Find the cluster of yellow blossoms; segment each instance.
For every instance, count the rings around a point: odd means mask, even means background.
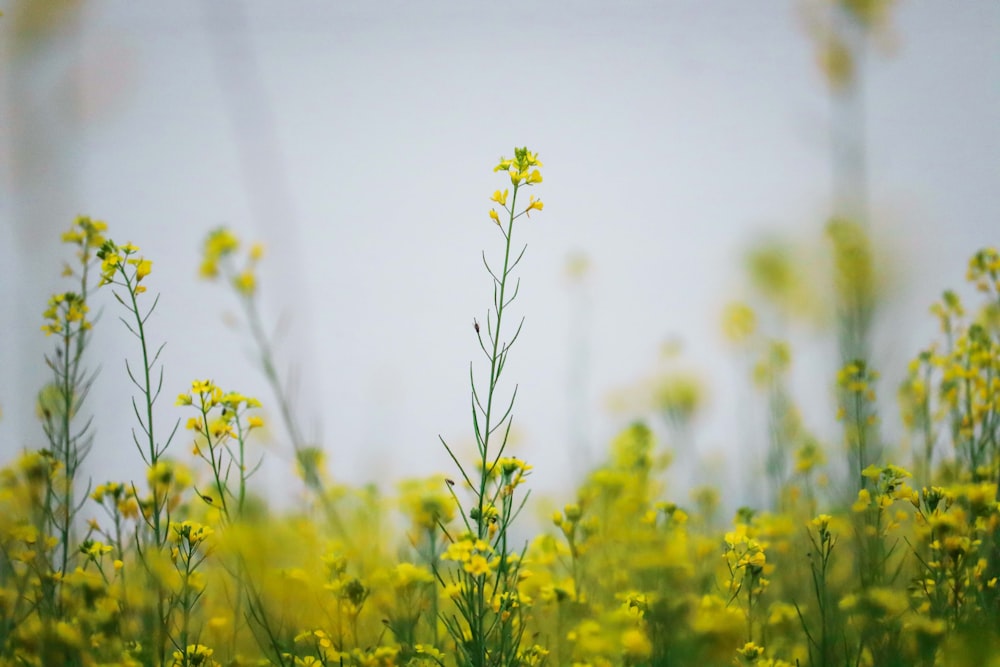
[[[515,158],[501,158],[493,172],[506,171],[509,175],[511,182],[514,187],[514,199],[509,208],[507,204],[509,189],[495,191],[491,199],[502,207],[509,213],[509,223],[521,215],[529,215],[534,210],[542,211],[544,206],[543,202],[531,195],[528,204],[522,212],[515,214],[513,208],[515,204],[518,189],[523,186],[531,186],[542,182],[543,178],[538,168],[543,166],[536,153],[529,151],[525,148],[515,148]],[[501,219],[496,209],[491,209],[489,214],[491,218],[497,225],[501,225]]]
[[[200,273],[203,278],[214,279],[223,274],[231,283],[238,293],[246,297],[252,296],[257,288],[256,268],[264,253],[264,246],[260,243],[255,243],[250,246],[243,268],[237,270],[231,263],[240,246],[240,241],[232,231],[225,228],[219,228],[209,234],[204,243]]]

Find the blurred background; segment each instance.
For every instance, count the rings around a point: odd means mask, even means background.
[[[831,449],[839,446],[833,384],[840,359],[833,320],[829,220],[847,218],[869,233],[878,274],[878,301],[869,344],[879,372],[885,441],[900,445],[895,390],[908,360],[936,334],[927,306],[947,287],[962,287],[967,259],[979,247],[997,243],[1000,193],[1000,4],[975,0],[947,3],[855,1],[458,3],[435,0],[132,3],[94,0],[0,0],[0,440],[3,460],[45,441],[35,414],[36,395],[50,374],[42,358],[52,347],[39,330],[48,294],[70,288],[58,274],[72,251],[58,240],[79,213],[106,220],[116,242],[133,241],[153,263],[148,289],[163,295],[148,327],[163,350],[164,390],[157,415],[163,438],[183,412],[172,400],[198,377],[261,398],[275,427],[260,481],[276,499],[296,494],[292,459],[231,290],[197,279],[202,244],[208,231],[223,225],[268,249],[261,268],[260,300],[307,439],[325,450],[334,479],[391,490],[398,478],[453,470],[438,435],[462,452],[472,452],[468,363],[479,359],[472,320],[484,321],[492,290],[479,253],[498,258],[503,240],[488,218],[490,194],[506,180],[491,168],[523,144],[540,154],[545,181],[534,189],[546,209],[517,224],[515,241],[528,243],[515,310],[527,319],[506,376],[519,384],[511,451],[533,463],[535,492],[565,498],[619,430],[637,418],[647,418],[674,455],[670,494],[683,499],[692,479],[723,486],[728,503],[760,502],[767,419],[751,379],[752,354],[725,341],[722,313],[733,299],[756,305],[760,325],[793,345],[791,384],[805,422]],[[121,307],[103,290],[93,296],[102,309],[88,366],[100,371],[85,408],[95,416],[95,448],[84,470],[98,481],[141,476],[124,358],[137,359],[137,344],[117,321]],[[184,461],[190,444],[181,432],[173,450]]]

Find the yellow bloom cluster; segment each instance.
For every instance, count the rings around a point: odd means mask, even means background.
[[[92,219],[88,216],[77,216],[70,230],[63,233],[61,238],[62,242],[79,246],[81,252],[91,249],[99,249],[105,242],[104,232],[109,228],[104,221]]]
[[[87,539],[80,546],[80,552],[87,556],[89,558],[95,560],[100,560],[102,556],[112,552],[114,547],[101,543],[101,542]]]
[[[542,183],[542,177],[537,167],[543,166],[536,153],[529,151],[525,148],[515,148],[515,158],[501,158],[493,172],[507,171],[513,185]]]
[[[973,321],[969,323],[965,305],[954,291],[945,291],[941,300],[932,306],[931,312],[939,320],[944,340],[935,342],[917,355],[910,364],[908,376],[899,393],[904,424],[916,434],[922,445],[919,471],[930,470],[936,443],[935,431],[943,427],[949,429],[955,452],[974,473],[977,479],[993,477],[1000,462],[1000,447],[991,434],[1000,416],[1000,340],[997,335],[1000,293],[997,289],[998,251],[990,248],[978,251],[970,260],[967,279],[988,298]]]
[[[511,208],[507,204],[509,189],[495,191],[491,199],[509,213],[508,224],[521,215],[529,216],[532,210],[542,211],[544,207],[543,202],[530,195],[528,205],[521,211],[516,214],[512,208],[515,204],[519,187],[536,185],[544,180],[538,168],[543,166],[537,155],[526,148],[515,148],[515,158],[501,158],[493,172],[506,171],[514,188]],[[497,225],[501,225],[501,219],[496,209],[491,209],[489,214],[491,218]]]
[[[219,228],[209,233],[204,243],[203,254],[203,259],[200,270],[201,277],[214,278],[219,275],[219,265],[221,260],[237,251],[239,247],[239,240],[233,232],[225,228]]]
[[[71,334],[74,328],[85,331],[91,329],[92,324],[86,317],[89,312],[89,307],[80,295],[70,292],[66,292],[54,295],[50,298],[48,306],[43,315],[47,323],[42,326],[42,330],[47,335],[67,332]]]
[[[199,545],[210,537],[214,531],[211,527],[191,520],[186,520],[179,523],[172,523],[170,527],[172,535],[172,540],[179,545],[192,546]]]
[[[748,528],[746,524],[738,524],[735,530],[726,533],[724,538],[727,549],[727,555],[731,555],[734,568],[747,568],[755,572],[762,572],[766,563],[765,546],[756,540],[748,537],[747,532]]]
[[[475,576],[484,576],[497,568],[499,561],[497,553],[489,543],[481,539],[477,539],[471,535],[467,535],[449,544],[441,556],[442,560],[460,563],[464,571]]]
[[[403,481],[400,485],[400,502],[404,513],[412,523],[415,530],[414,541],[427,539],[427,531],[437,531],[439,524],[446,524],[452,520],[455,514],[455,506],[451,497],[445,490],[446,481],[442,475],[427,479]]]
[[[195,407],[199,414],[188,419],[185,427],[201,436],[207,443],[210,449],[229,438],[242,440],[244,434],[255,428],[263,427],[264,421],[258,414],[249,415],[243,420],[246,410],[261,408],[260,400],[233,391],[225,393],[216,385],[209,380],[194,380],[189,393],[178,394],[176,405]],[[194,454],[210,462],[211,453],[203,451],[204,442],[196,441],[193,450]]]
[[[179,650],[173,652],[173,667],[219,667],[220,663],[213,659],[214,650],[203,645],[199,644],[189,644],[183,651]]]
[[[146,292],[145,286],[139,284],[151,271],[152,261],[136,255],[140,249],[131,243],[119,246],[110,240],[106,240],[97,252],[97,256],[101,261],[101,278],[100,285],[117,284],[124,286],[135,296]],[[121,282],[116,281],[116,276],[120,276]],[[130,272],[127,267],[132,267]]]
[[[967,280],[975,285],[978,290],[995,295],[1000,295],[1000,251],[995,247],[980,249],[970,260],[967,275]]]
[[[723,315],[723,330],[727,339],[734,344],[740,344],[746,341],[755,331],[757,327],[756,315],[751,307],[743,303],[731,303],[726,308]]]
[[[218,228],[207,236],[203,246],[203,257],[199,272],[202,278],[215,279],[223,273],[239,294],[249,298],[255,294],[258,282],[256,273],[257,265],[264,255],[264,246],[259,243],[251,244],[243,268],[237,269],[232,265],[232,258],[239,250],[240,240],[230,229]]]
[[[838,386],[851,394],[862,396],[867,400],[874,400],[874,392],[872,388],[872,383],[878,376],[876,372],[868,370],[863,361],[855,361],[849,363],[837,373]]]

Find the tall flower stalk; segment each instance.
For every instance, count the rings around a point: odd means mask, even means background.
[[[452,489],[452,495],[461,512],[466,530],[465,535],[446,535],[450,543],[441,558],[456,563],[450,572],[435,568],[436,575],[455,604],[455,611],[441,613],[441,619],[457,646],[458,664],[476,667],[511,665],[518,663],[523,626],[521,622],[522,604],[517,590],[521,554],[511,551],[507,533],[528,495],[515,502],[515,488],[523,482],[531,467],[518,459],[504,456],[512,424],[516,387],[506,399],[498,389],[511,348],[522,330],[523,318],[508,338],[504,327],[505,315],[518,294],[519,282],[511,276],[525,254],[526,246],[515,254],[513,241],[514,221],[544,207],[532,194],[526,206],[518,210],[518,195],[522,189],[542,182],[537,155],[526,148],[516,148],[514,159],[502,158],[494,170],[508,173],[512,188],[495,191],[491,199],[505,211],[503,218],[494,207],[489,214],[504,238],[503,269],[496,271],[483,254],[484,264],[493,282],[493,308],[487,312],[484,328],[474,319],[474,331],[490,371],[485,385],[477,384],[474,368],[470,367],[472,421],[477,448],[476,472],[470,471],[442,438],[443,444],[473,495],[467,507]]]
[[[108,238],[97,253],[101,263],[101,286],[112,284],[114,297],[129,313],[120,320],[138,341],[141,353],[141,364],[136,368],[126,359],[126,370],[140,397],[132,396],[132,405],[142,436],[133,429],[132,438],[146,467],[151,496],[140,499],[134,483],[131,490],[138,500],[145,529],[135,531],[135,546],[149,579],[149,584],[155,592],[155,609],[144,618],[147,630],[154,639],[148,656],[154,664],[164,664],[167,649],[170,621],[176,603],[164,582],[163,554],[170,551],[171,517],[178,485],[175,468],[164,456],[177,430],[177,422],[165,440],[158,440],[154,422],[154,406],[161,392],[163,383],[163,365],[158,363],[164,344],[152,350],[145,325],[158,304],[158,296],[146,307],[143,295],[147,292],[143,280],[151,273],[152,261],[138,254],[139,248],[130,243],[120,246]]]
[[[46,322],[41,328],[47,336],[56,336],[55,354],[44,359],[53,374],[51,382],[39,392],[37,408],[58,474],[48,488],[44,514],[47,525],[44,531],[58,537],[58,551],[52,563],[54,571],[66,574],[74,550],[71,545],[74,519],[80,507],[75,495],[77,473],[92,446],[91,420],[81,425],[75,420],[89,391],[94,375],[85,371],[82,364],[92,329],[88,303],[92,268],[96,251],[104,242],[105,223],[79,215],[70,229],[61,236],[63,242],[77,247],[78,267],[64,264],[63,275],[78,280],[78,291],[52,295],[43,316]]]

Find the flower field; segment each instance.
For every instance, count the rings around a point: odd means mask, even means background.
[[[836,378],[821,379],[837,386],[842,441],[822,444],[803,427],[788,387],[789,350],[758,330],[755,312],[742,304],[727,309],[726,327],[734,341],[763,351],[753,374],[769,405],[770,442],[765,479],[772,502],[722,516],[716,490],[703,486],[690,500],[664,489],[665,448],[648,425],[637,421],[608,444],[604,458],[564,503],[548,508],[552,525],[526,540],[514,537],[528,507],[531,464],[506,452],[517,393],[504,371],[523,324],[516,311],[522,228],[543,216],[544,204],[530,192],[543,182],[538,155],[522,147],[494,167],[503,188],[493,193],[487,223],[497,227],[498,247],[483,254],[493,299],[472,327],[483,356],[471,365],[469,402],[477,454],[469,461],[441,440],[455,467],[433,478],[403,481],[394,495],[345,485],[320,450],[305,443],[257,307],[261,246],[246,247],[225,228],[209,233],[203,248],[202,277],[227,284],[240,304],[276,402],[272,406],[202,378],[182,387],[164,387],[155,323],[156,264],[132,244],[118,245],[105,222],[80,216],[62,238],[74,255],[63,271],[72,288],[49,299],[42,329],[52,342],[51,381],[39,394],[38,413],[49,446],[24,453],[0,473],[0,665],[346,665],[359,666],[712,665],[806,666],[1000,665],[1000,252],[985,248],[970,259],[966,278],[981,298],[966,305],[950,290],[932,308],[942,334],[915,355],[899,397],[909,447],[881,440],[876,402],[877,373],[864,345],[872,258],[863,227],[839,220],[829,226],[838,280],[844,363]],[[135,339],[123,381],[135,412],[134,451],[147,470],[141,479],[89,481],[79,474],[98,428],[85,401],[94,376],[88,361],[95,301],[116,312]],[[271,463],[247,447],[268,423],[292,447],[308,501],[288,511],[270,508],[253,474]],[[690,397],[684,392],[664,393],[667,411],[680,420]],[[174,401],[176,423],[154,423],[154,404]]]

